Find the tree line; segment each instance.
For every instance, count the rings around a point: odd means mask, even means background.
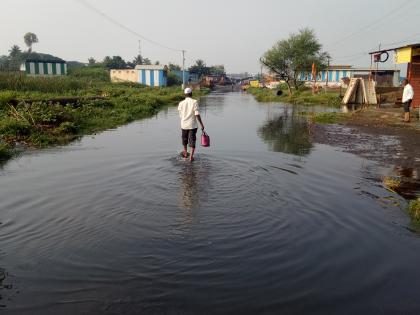
[[[43,53],[39,53],[32,50],[33,44],[38,43],[39,41],[38,36],[31,32],[27,32],[23,37],[24,42],[27,47],[27,50],[22,50],[18,45],[14,45],[8,50],[9,54],[7,55],[0,56],[0,70],[9,70],[16,71],[20,69],[20,65],[27,59],[42,60],[55,60],[62,61],[62,59],[52,55]],[[107,69],[120,69],[133,68],[137,65],[160,65],[159,61],[152,62],[152,60],[139,54],[131,60],[125,60],[120,56],[106,56],[101,60],[99,61],[92,57],[88,58],[87,66],[100,67]],[[200,78],[206,75],[226,75],[224,65],[219,65],[207,66],[205,62],[201,59],[197,59],[192,66],[187,69],[190,73],[194,73]],[[182,70],[181,66],[170,62],[167,66],[168,72],[178,71]],[[87,64],[84,63],[72,61],[67,61],[68,68],[83,66]],[[178,83],[178,82],[174,76],[172,79]]]

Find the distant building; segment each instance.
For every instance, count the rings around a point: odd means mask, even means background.
[[[137,70],[133,69],[111,69],[110,72],[110,78],[112,82],[130,82],[139,83],[139,73]]]
[[[395,51],[395,64],[407,64],[407,78],[412,86],[414,90],[414,97],[412,102],[412,106],[416,108],[420,107],[420,43],[417,43],[389,49],[385,50],[372,52],[370,53],[373,59],[378,58],[377,60],[380,60],[382,54],[388,54],[389,51]]]
[[[138,65],[133,69],[111,69],[110,73],[110,77],[112,82],[133,82],[153,87],[159,87],[167,85],[167,67],[160,65]]]
[[[378,85],[398,86],[400,78],[400,70],[396,69],[382,69],[358,68],[354,68],[349,65],[332,65],[326,70],[318,71],[316,79],[317,83],[326,84],[328,81],[332,85],[341,85],[343,78],[351,78],[355,77],[366,78],[366,79],[370,77],[377,82]],[[313,82],[314,80],[310,71],[308,72],[300,72],[298,76],[299,80],[307,82]]]
[[[67,63],[63,60],[43,60],[27,59],[21,65],[20,70],[25,73],[29,75],[38,76],[59,76],[67,74]]]

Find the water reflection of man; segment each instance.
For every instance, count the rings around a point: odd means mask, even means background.
[[[197,169],[193,165],[188,165],[180,174],[180,181],[179,188],[180,186],[179,201],[179,205],[182,210],[187,210],[186,215],[185,221],[192,223],[193,217],[192,210],[196,208],[199,204],[199,189],[197,185],[198,184],[197,175]]]

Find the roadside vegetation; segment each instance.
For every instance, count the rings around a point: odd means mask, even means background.
[[[318,104],[339,107],[341,103],[341,99],[338,92],[334,91],[320,92],[314,95],[311,90],[312,89],[302,87],[297,90],[294,90],[293,94],[289,93],[287,88],[281,85],[279,90],[273,90],[266,88],[255,88],[251,87],[246,90],[255,97],[257,101],[262,102],[280,102],[297,104],[310,105]],[[280,91],[279,95],[276,94]]]
[[[5,160],[13,156],[16,152],[16,147],[32,147],[39,148],[59,144],[64,144],[83,135],[97,132],[116,127],[157,113],[162,107],[174,105],[184,98],[180,86],[157,88],[152,88],[134,83],[110,83],[108,73],[105,68],[96,66],[71,69],[68,76],[48,78],[44,77],[32,77],[16,72],[8,72],[0,73],[0,159]],[[198,97],[207,91],[203,90],[194,94]]]
[[[420,230],[420,198],[418,198],[409,202],[408,211],[411,217],[412,221],[412,222],[417,229]]]

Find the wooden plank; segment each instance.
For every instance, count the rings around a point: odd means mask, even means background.
[[[376,93],[375,82],[372,80],[364,80],[364,84],[366,88],[366,103],[376,105],[377,103],[377,98]]]
[[[351,78],[350,81],[349,85],[342,100],[342,103],[345,104],[349,104],[354,103],[355,99],[355,96],[358,84],[358,79],[356,78]]]

